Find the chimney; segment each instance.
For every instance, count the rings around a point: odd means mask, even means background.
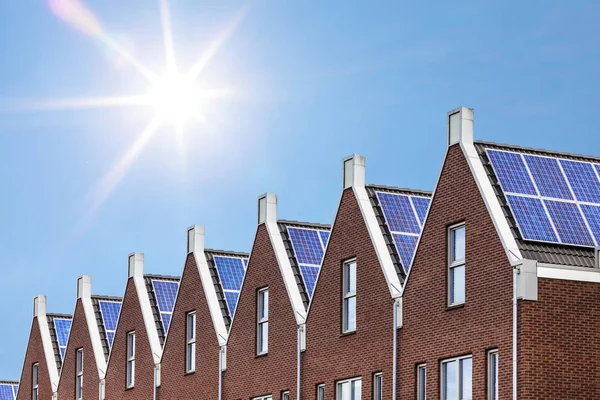
[[[474,112],[473,108],[459,107],[447,113],[447,130],[448,146],[458,143],[473,143]]]
[[[33,317],[45,317],[46,311],[46,306],[47,300],[45,295],[38,295],[34,297],[33,313]]]
[[[595,268],[600,268],[600,245],[599,247],[595,247],[594,251],[595,257],[595,265],[594,263]]]
[[[365,184],[365,176],[366,158],[363,156],[355,154],[347,157],[343,160],[343,189],[354,187],[363,187]]]
[[[204,250],[204,242],[205,230],[204,226],[194,225],[188,228],[187,251],[188,254],[194,252],[202,253]]]
[[[258,224],[269,222],[277,222],[277,196],[274,194],[267,194],[269,193],[259,196],[258,201]]]
[[[77,279],[77,299],[86,298],[90,298],[91,296],[91,283],[92,279],[91,276],[85,275],[81,276]]]
[[[144,271],[144,253],[134,252],[129,255],[128,264],[128,278],[137,277],[143,277]]]

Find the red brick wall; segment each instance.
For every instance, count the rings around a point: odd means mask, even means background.
[[[133,278],[130,278],[127,283],[127,287],[111,352],[105,382],[106,388],[105,392],[107,400],[147,400],[153,398],[154,372],[154,363],[143,319]],[[127,332],[136,331],[135,385],[132,389],[126,389],[126,348]]]
[[[83,359],[84,363],[83,368],[83,393],[84,398],[99,399],[99,380],[98,371],[92,346],[82,301],[78,298],[70,332],[68,346],[65,353],[58,390],[58,400],[69,400],[75,398],[76,357],[76,350],[83,347]]]
[[[486,399],[486,349],[499,348],[499,369],[500,399],[510,398],[512,389],[511,377],[512,339],[512,270],[486,207],[460,147],[456,145],[450,148],[439,181],[404,295],[404,327],[400,330],[399,345],[399,399],[414,399],[416,391],[416,364],[427,362],[427,386],[428,398],[440,398],[440,360],[467,354],[473,354],[473,399]],[[447,225],[462,221],[466,223],[466,301],[463,308],[447,309]]]
[[[185,266],[180,286],[180,290],[175,306],[169,330],[168,338],[165,344],[161,365],[162,371],[162,379],[158,394],[159,399],[218,399],[219,345],[194,257],[189,253]],[[196,369],[194,373],[186,374],[185,370],[186,350],[186,313],[196,310]]]
[[[52,391],[48,369],[41,338],[37,316],[33,320],[28,343],[18,392],[17,400],[32,400],[32,367],[34,363],[38,363],[38,389],[39,399],[52,399]]]
[[[279,399],[281,390],[289,390],[291,399],[295,396],[296,381],[297,327],[292,308],[265,225],[259,225],[246,275],[228,342],[227,369],[224,375],[224,399],[230,400],[239,399],[247,399],[261,395],[272,394],[274,399]],[[256,357],[256,318],[257,290],[267,286],[269,290],[269,333],[268,354]]]
[[[303,356],[303,391],[302,398],[308,400],[316,399],[316,384],[325,383],[326,399],[335,399],[335,381],[358,376],[362,377],[363,398],[370,399],[372,395],[372,373],[383,371],[383,399],[391,398],[392,380],[393,301],[371,240],[352,189],[348,189],[344,191],[314,295],[307,322],[307,349]],[[353,257],[357,258],[357,328],[354,334],[342,335],[342,300],[342,262]]]
[[[519,382],[518,387],[520,399],[600,399],[600,308],[598,304],[600,297],[600,284],[539,278],[538,283],[538,302],[519,302],[519,341],[518,362]]]

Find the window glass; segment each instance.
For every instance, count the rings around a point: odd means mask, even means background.
[[[461,265],[450,269],[450,286],[451,290],[450,295],[450,304],[457,304],[465,302],[465,266]]]
[[[419,365],[417,371],[417,400],[426,400],[426,365]]]
[[[455,361],[444,363],[443,374],[443,382],[445,390],[445,395],[444,400],[458,400],[457,393],[458,395],[457,368],[457,362]]]
[[[376,400],[383,400],[382,374],[378,373],[374,375],[374,379],[373,386],[374,392],[373,399]]]
[[[489,352],[488,359],[488,375],[489,373],[488,382],[488,398],[491,400],[498,400],[498,354],[497,349],[493,351]]]
[[[465,259],[465,228],[464,226],[457,228],[452,230],[452,240],[453,244],[452,249],[452,261],[460,261]]]
[[[460,373],[461,381],[461,395],[462,399],[472,399],[472,358],[467,358],[460,360],[461,366],[461,375]]]

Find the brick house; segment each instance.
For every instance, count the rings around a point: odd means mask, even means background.
[[[58,387],[59,375],[63,361],[72,320],[72,316],[64,314],[51,314],[46,312],[47,301],[45,296],[39,295],[34,298],[33,319],[21,375],[17,400],[46,399],[54,399]]]
[[[460,108],[448,113],[448,149],[414,262],[402,294],[403,317],[399,340],[398,371],[400,399],[429,398],[518,399],[561,398],[600,399],[600,312],[594,303],[600,296],[600,275],[595,247],[600,241],[599,228],[600,178],[600,159],[473,141],[473,109]]]
[[[430,200],[428,192],[371,185],[365,185],[365,158],[357,155],[344,159],[343,190],[328,246],[309,311],[307,322],[306,347],[302,365],[303,399],[316,399],[361,398],[386,399],[393,398],[395,364],[394,360],[396,316],[401,288],[412,261],[418,238],[426,215]]]
[[[64,400],[88,398],[104,400],[104,382],[107,363],[118,317],[121,306],[121,298],[91,295],[91,277],[83,276],[77,279],[77,298],[68,341],[64,354],[64,359],[60,373],[58,389],[58,400]]]
[[[105,381],[105,396],[106,400],[141,399],[145,400],[154,398],[155,390],[160,384],[162,347],[168,330],[179,285],[179,277],[144,274],[144,255],[140,253],[131,253],[128,262],[128,279],[118,322],[114,336],[112,348],[108,360]]]
[[[258,199],[258,226],[234,321],[231,327],[227,344],[227,366],[224,376],[224,399],[269,398],[296,399],[299,380],[300,352],[303,348],[306,311],[316,283],[316,279],[329,236],[329,226],[281,220],[277,220],[277,196],[268,193]]]
[[[167,399],[185,399],[189,398],[218,399],[222,389],[222,370],[224,370],[226,358],[225,347],[238,300],[248,261],[248,254],[238,252],[204,249],[204,226],[193,226],[188,231],[188,252],[174,309],[168,337],[165,343],[161,363],[162,375],[158,398]]]
[[[18,386],[18,381],[10,381],[0,380],[0,400],[14,400],[17,398]]]

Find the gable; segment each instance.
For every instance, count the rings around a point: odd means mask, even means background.
[[[19,384],[19,391],[17,397],[20,400],[30,400],[32,397],[31,391],[32,375],[32,365],[38,362],[38,373],[40,398],[52,398],[52,387],[50,375],[44,349],[38,321],[38,317],[34,317],[32,323],[24,361]]]

